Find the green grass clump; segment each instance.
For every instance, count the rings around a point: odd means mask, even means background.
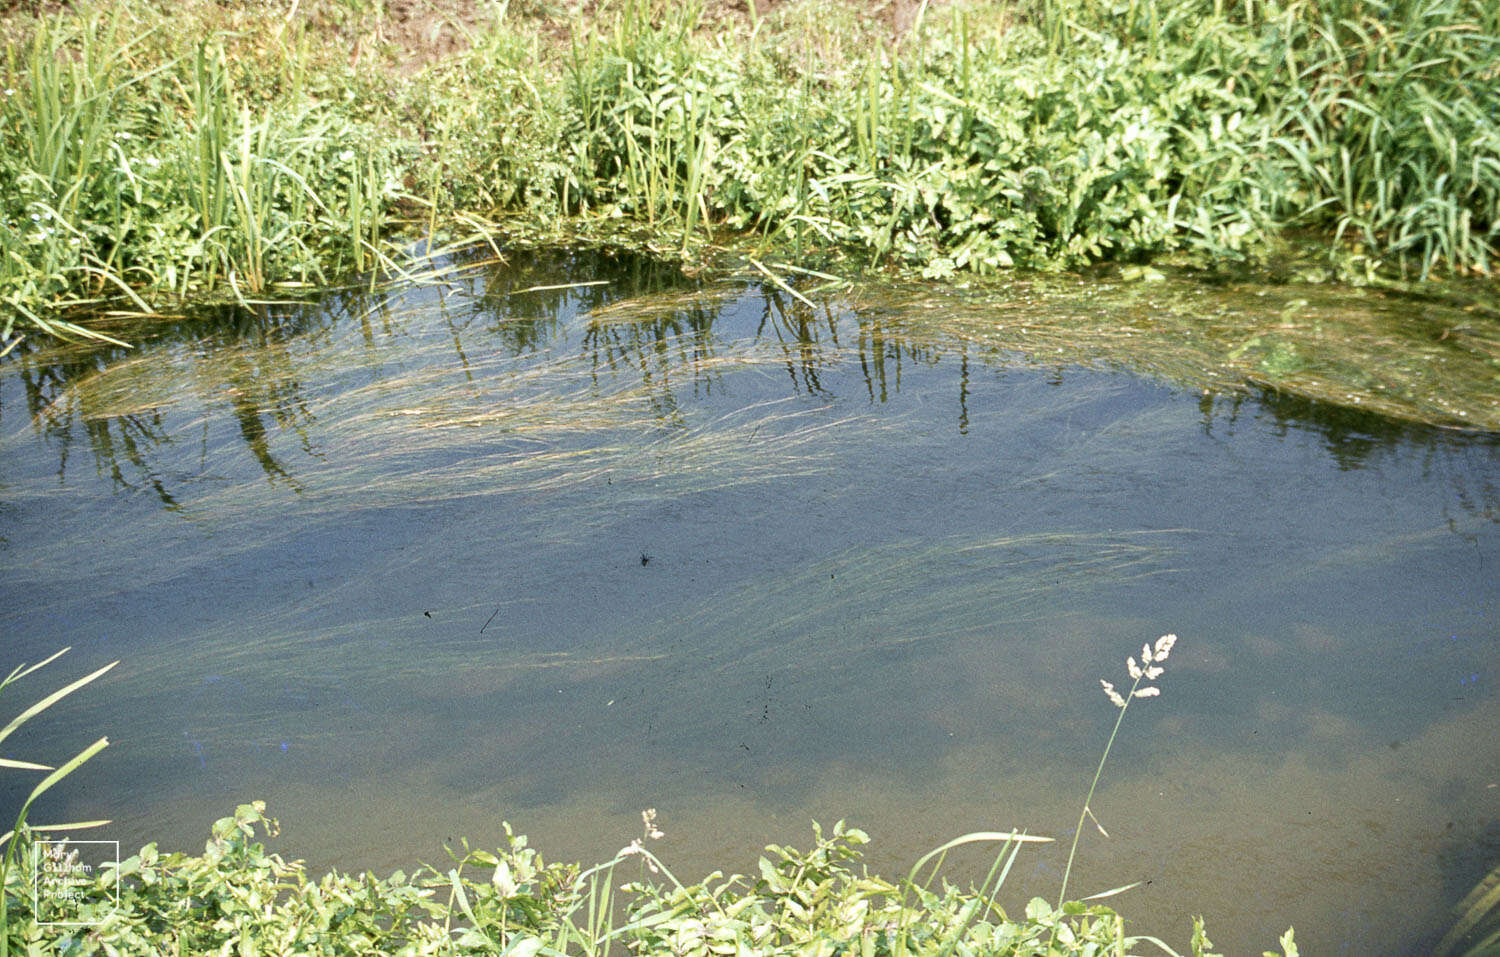
[[[391,241],[504,227],[514,235],[597,240],[633,225],[647,231],[651,248],[692,256],[715,244],[849,256],[857,265],[909,267],[930,276],[1171,256],[1204,265],[1278,257],[1290,241],[1314,244],[1343,277],[1492,274],[1500,244],[1500,8],[1483,0],[1063,0],[925,5],[899,30],[861,18],[839,0],[795,0],[763,18],[736,19],[718,5],[625,0],[567,20],[560,6],[498,4],[465,53],[412,75],[376,68],[383,6],[308,0],[307,9],[196,4],[170,10],[146,0],[111,0],[15,27],[0,76],[0,298],[23,322],[75,335],[84,328],[60,324],[69,307],[108,295],[131,294],[139,311],[169,295],[263,296],[275,283],[322,283],[398,259]]]
[[[0,303],[48,331],[88,335],[89,329],[56,319],[59,311],[101,296],[128,295],[143,312],[148,307],[137,291],[157,298],[227,291],[239,299],[264,296],[274,282],[327,283],[337,276],[370,267],[395,183],[395,148],[372,128],[295,90],[283,90],[270,109],[241,90],[226,60],[223,36],[200,38],[188,50],[170,51],[155,34],[167,25],[142,23],[123,6],[37,22],[28,42],[6,48],[0,109]]]
[[[1326,236],[1346,264],[1365,272],[1491,271],[1500,231],[1500,13],[1476,0],[1264,4],[1229,9],[1208,0],[1133,0],[1129,3],[1048,4],[1020,25],[1002,24],[978,5],[932,13],[896,46],[867,43],[831,56],[804,43],[802,60],[770,26],[764,39],[729,44],[697,37],[688,12],[652,21],[644,4],[631,3],[614,27],[576,41],[564,77],[570,136],[557,152],[573,158],[558,199],[569,212],[598,209],[671,224],[688,234],[707,222],[772,238],[829,245],[922,266],[929,275],[1014,266],[1046,267],[1185,251],[1205,261],[1265,254],[1288,228]]]

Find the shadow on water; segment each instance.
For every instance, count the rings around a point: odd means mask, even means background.
[[[957,832],[1007,825],[1067,836],[1112,715],[1098,688],[1140,641],[1172,629],[1183,636],[1163,698],[1135,711],[1094,807],[1115,837],[1086,846],[1082,888],[1152,881],[1122,908],[1173,941],[1199,911],[1231,952],[1265,948],[1291,922],[1310,953],[1418,949],[1485,862],[1500,809],[1494,736],[1500,439],[1447,426],[1487,416],[1485,324],[1459,307],[1422,302],[1423,355],[1370,366],[1358,402],[1315,399],[1348,386],[1411,302],[1365,291],[1052,278],[981,287],[804,288],[806,302],[755,274],[708,284],[638,257],[516,252],[503,267],[474,252],[434,281],[161,324],[137,351],[54,347],[15,353],[0,376],[0,625],[19,661],[74,644],[81,659],[125,659],[83,712],[54,719],[55,741],[105,727],[115,742],[66,798],[86,817],[108,804],[125,840],[193,844],[231,802],[263,796],[287,823],[291,853],[346,867],[408,865],[459,833],[488,844],[507,817],[554,856],[598,857],[635,831],[641,807],[661,807],[681,869],[748,868],[764,841],[804,841],[807,818],[847,816],[873,831],[891,871]],[[1041,852],[1017,865],[1015,894],[1053,893],[1062,862]],[[1457,396],[1437,393],[1429,364],[1481,385]]]

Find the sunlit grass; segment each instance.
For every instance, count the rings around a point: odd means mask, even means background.
[[[81,337],[102,332],[79,320],[90,306],[123,298],[141,316],[203,294],[248,303],[286,289],[412,269],[398,237],[434,239],[478,232],[602,241],[644,228],[647,247],[696,260],[724,242],[762,259],[771,251],[841,257],[851,269],[894,263],[935,278],[1029,266],[1044,268],[1177,255],[1208,266],[1275,255],[1290,241],[1323,246],[1321,273],[1361,278],[1491,274],[1500,224],[1500,135],[1494,79],[1500,69],[1500,28],[1492,6],[1473,0],[1234,4],[1207,0],[1141,0],[1106,7],[1067,0],[1001,5],[958,3],[871,19],[844,2],[806,0],[740,21],[706,5],[624,2],[565,25],[563,10],[502,5],[465,54],[412,77],[377,70],[382,5],[294,4],[288,10],[190,3],[169,17],[145,0],[120,0],[36,20],[10,15],[17,38],[1,68],[0,134],[8,145],[0,166],[0,295],[12,310],[0,350],[24,327]]]

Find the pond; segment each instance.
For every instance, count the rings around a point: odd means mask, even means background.
[[[1142,880],[1114,903],[1132,923],[1184,950],[1193,913],[1206,917],[1218,948],[1258,954],[1292,923],[1305,953],[1417,953],[1445,928],[1447,910],[1500,857],[1500,440],[1231,382],[1173,317],[1263,310],[1269,331],[1293,309],[1362,328],[1449,307],[1327,287],[1085,282],[1073,276],[973,288],[816,289],[817,280],[779,268],[806,302],[757,272],[717,283],[623,254],[461,255],[439,280],[178,324],[165,323],[135,350],[56,347],[11,356],[0,370],[0,630],[7,669],[69,645],[75,650],[6,696],[6,715],[38,695],[117,657],[119,668],[15,736],[5,756],[55,761],[107,733],[113,743],[32,819],[113,817],[97,837],[201,848],[212,820],[257,797],[285,830],[273,846],[316,867],[382,870],[443,861],[442,844],[500,845],[506,820],[551,859],[603,860],[640,832],[640,811],[657,808],[663,856],[680,876],[752,871],[768,841],[802,847],[840,816],[872,833],[871,867],[889,877],[944,840],[976,830],[1021,828],[1060,840],[1025,850],[1007,882],[1007,905],[1056,895],[1075,821],[1116,714],[1099,679],[1126,685],[1125,659],[1160,634],[1178,635],[1160,695],[1132,705],[1092,807],[1109,838],[1091,827],[1069,891],[1082,895]],[[955,880],[983,876],[980,857],[955,859]],[[19,804],[19,784],[0,792],[0,807]],[[1058,316],[1087,322],[1070,340]]]

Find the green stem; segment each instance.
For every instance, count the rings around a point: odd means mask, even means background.
[[[1105,748],[1084,803],[1075,831],[1059,893],[1057,908],[1061,908],[1066,899],[1066,891],[1082,830],[1089,811],[1093,796],[1114,741],[1122,724],[1125,713],[1144,675],[1136,678],[1130,689],[1124,696],[1124,705],[1120,707],[1120,713]]]

